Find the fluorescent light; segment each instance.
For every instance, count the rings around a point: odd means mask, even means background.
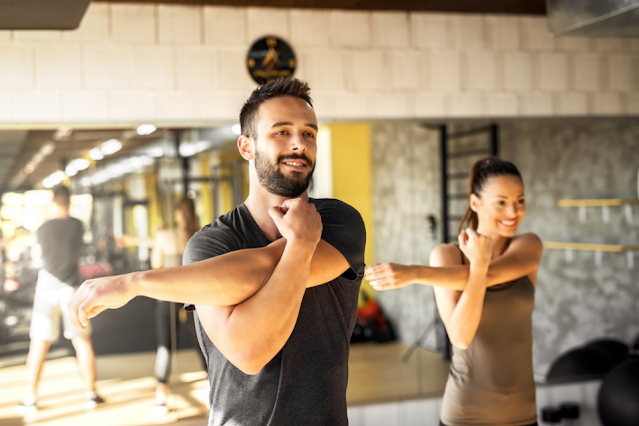
[[[101,152],[106,156],[111,155],[117,152],[122,148],[122,144],[119,140],[115,139],[111,139],[102,144],[100,148]]]
[[[90,162],[88,160],[81,158],[80,158],[73,160],[71,163],[76,170],[81,171],[86,169],[90,166]]]
[[[147,151],[150,156],[156,158],[162,157],[164,154],[164,149],[161,147],[158,146],[150,148]]]
[[[239,124],[235,124],[231,126],[231,129],[232,133],[238,136],[242,135],[241,134],[241,125]]]
[[[104,155],[100,149],[101,148],[95,148],[91,150],[90,149],[89,156],[90,158],[97,161],[100,160],[104,159]]]
[[[144,125],[140,125],[137,129],[137,133],[142,136],[151,134],[157,130],[156,126],[155,126],[151,124],[142,124]]]
[[[78,172],[78,170],[74,167],[73,162],[69,164],[68,164],[65,169],[65,172],[67,176],[75,176]]]

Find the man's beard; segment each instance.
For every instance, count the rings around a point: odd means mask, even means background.
[[[309,186],[315,166],[315,164],[304,154],[292,154],[279,156],[275,164],[271,163],[266,155],[262,154],[258,149],[255,153],[255,167],[259,183],[269,192],[275,195],[291,198],[299,197]],[[305,161],[307,165],[312,166],[311,170],[305,177],[302,172],[292,171],[288,178],[279,170],[279,165],[282,161],[288,159],[301,159]]]

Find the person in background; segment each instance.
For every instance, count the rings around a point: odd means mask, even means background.
[[[532,316],[537,275],[543,249],[540,239],[533,233],[514,235],[525,214],[524,187],[520,173],[512,163],[495,158],[486,158],[475,163],[469,177],[469,206],[459,226],[459,244],[441,244],[433,250],[430,257],[430,267],[389,263],[370,266],[365,275],[377,291],[398,288],[414,283],[433,285],[438,309],[454,348],[451,368],[443,399],[440,417],[442,426],[484,425],[505,426],[537,425],[536,408],[532,361]],[[465,222],[469,228],[463,229]]]
[[[143,245],[152,248],[151,261],[151,268],[156,269],[181,266],[183,253],[189,240],[200,228],[193,200],[184,196],[179,202],[174,212],[175,228],[159,229],[153,239],[140,239],[125,235],[117,240],[119,246]],[[153,415],[164,415],[168,413],[168,394],[169,388],[168,381],[171,370],[171,309],[174,309],[175,318],[185,317],[186,321],[177,321],[177,327],[184,323],[189,327],[194,347],[198,347],[193,315],[184,311],[175,303],[159,300],[156,303],[156,333],[158,346],[155,364],[155,375],[158,382],[156,388],[155,401],[151,411]],[[203,359],[202,359],[204,368],[207,368]]]
[[[30,330],[31,341],[27,361],[27,377],[28,389],[27,394],[17,407],[17,411],[23,414],[28,414],[37,411],[37,393],[44,362],[52,341],[57,340],[59,327],[60,315],[62,314],[65,338],[70,339],[75,349],[78,362],[85,385],[87,409],[92,409],[104,401],[96,392],[95,384],[96,378],[96,361],[90,336],[91,332],[90,325],[81,330],[70,323],[67,306],[76,288],[79,284],[78,265],[82,243],[83,225],[78,219],[69,216],[70,193],[67,187],[59,186],[53,190],[52,211],[52,218],[44,223],[36,232],[36,240],[40,247],[43,268],[39,271],[34,300]]]

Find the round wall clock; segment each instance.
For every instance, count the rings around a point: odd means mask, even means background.
[[[274,80],[279,77],[287,77],[293,75],[296,65],[296,59],[292,48],[283,40],[274,36],[268,36],[257,40],[250,48],[247,57],[247,65],[249,73],[258,84],[262,84]]]

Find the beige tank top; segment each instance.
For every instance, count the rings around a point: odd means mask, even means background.
[[[534,287],[528,277],[523,277],[516,280],[487,288],[485,295],[482,316],[475,336],[466,351],[454,347],[451,367],[444,394],[441,411],[441,422],[448,426],[476,425],[507,426],[529,425],[536,422],[535,382],[533,378],[532,355],[532,314],[534,306]]]

